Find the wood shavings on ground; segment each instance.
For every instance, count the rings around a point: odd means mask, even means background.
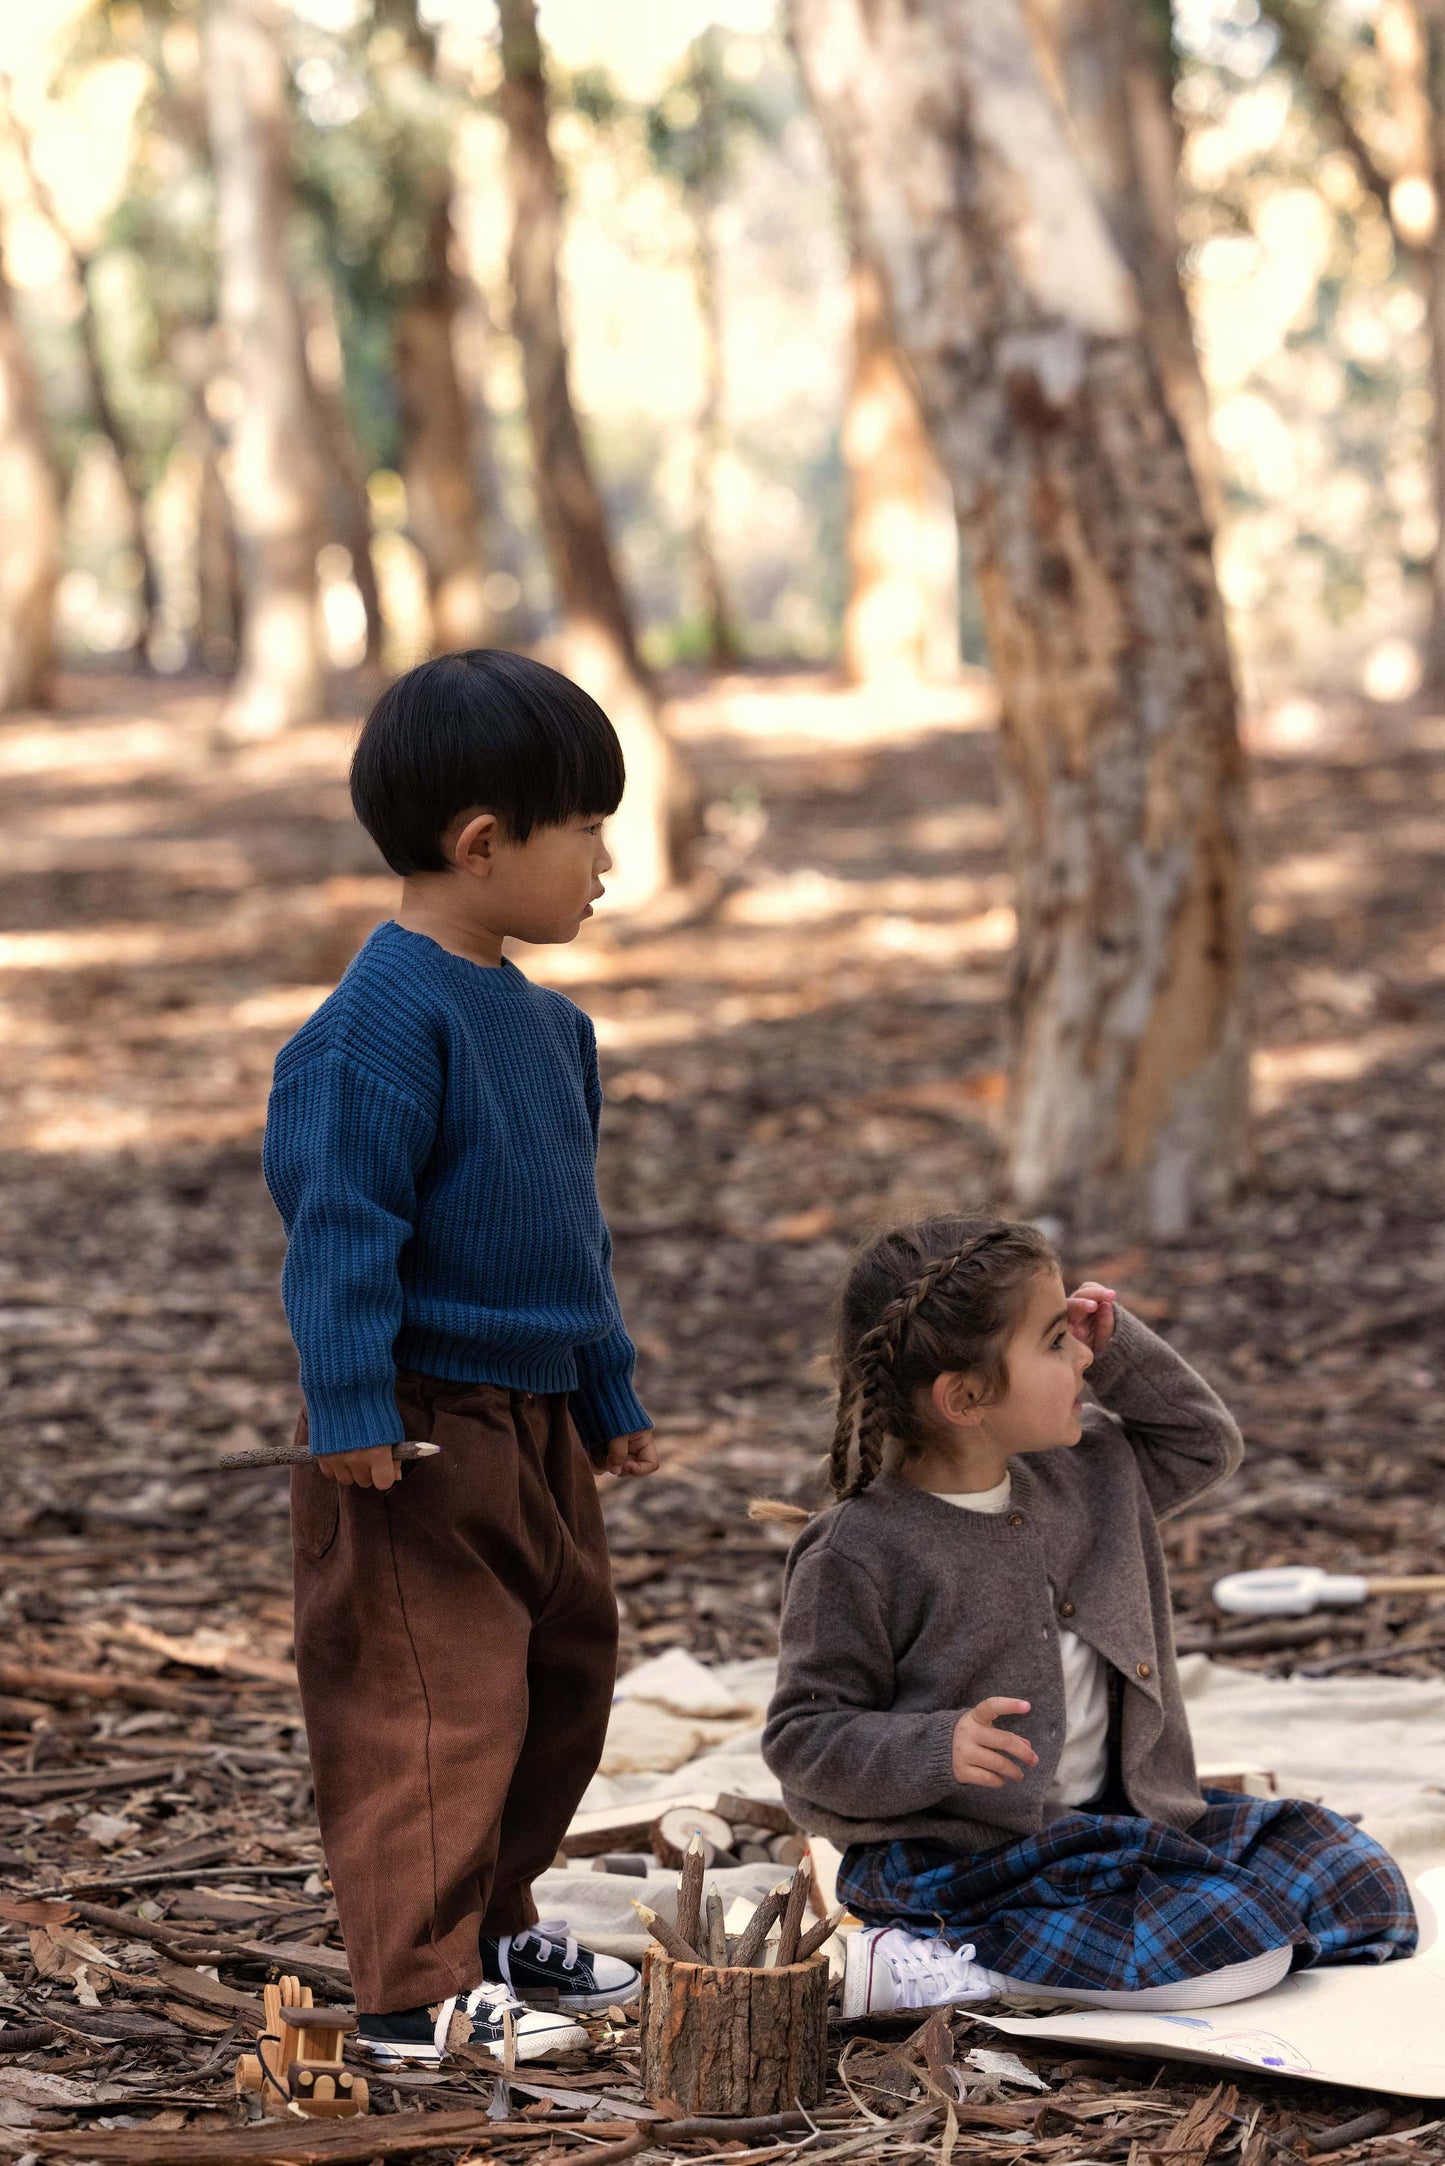
[[[137,680],[68,680],[42,740],[23,716],[3,721],[7,917],[0,966],[9,1047],[0,1303],[7,1376],[6,1484],[0,1499],[0,1886],[11,1906],[67,1902],[0,1928],[0,2158],[266,2159],[277,2132],[235,2126],[230,2070],[259,2022],[261,1986],[284,1968],[334,2002],[348,1991],[292,1687],[284,1474],[207,1472],[220,1453],[290,1440],[296,1368],[277,1297],[281,1236],[258,1173],[260,1123],[272,1058],[396,898],[345,803],[350,717],[255,748],[220,746],[212,693]],[[995,808],[994,745],[974,699],[897,735],[893,701],[839,700],[822,679],[741,679],[675,706],[725,860],[718,903],[670,927],[597,923],[568,951],[521,959],[597,1017],[607,1090],[602,1177],[665,1473],[607,1497],[628,1666],[678,1647],[709,1663],[771,1654],[785,1534],[744,1517],[759,1491],[814,1500],[829,1425],[823,1357],[833,1290],[850,1245],[878,1222],[992,1192],[1005,1056],[1010,891]],[[1445,1168],[1436,1144],[1445,1041],[1438,871],[1445,735],[1430,716],[1340,713],[1325,755],[1265,748],[1255,772],[1260,1110],[1256,1182],[1218,1227],[1148,1248],[1101,1224],[1071,1244],[1070,1274],[1105,1276],[1213,1378],[1242,1417],[1252,1455],[1237,1481],[1166,1529],[1183,1643],[1273,1672],[1335,1664],[1347,1675],[1440,1676],[1445,1623],[1430,1598],[1391,1596],[1354,1612],[1241,1625],[1213,1613],[1207,1589],[1222,1572],[1285,1561],[1396,1575],[1431,1571],[1445,1546],[1438,1324],[1445,1315]],[[637,2096],[634,2031],[598,2025],[588,2053],[509,2088],[475,2066],[379,2083],[365,2130],[286,2128],[286,2157],[599,2158],[621,2143],[638,2159],[842,2157],[1115,2166],[1302,2159],[1445,2161],[1443,2130],[1417,2104],[1068,2048],[1016,2049],[1049,2091],[1029,2094],[967,2063],[1000,2037],[967,2018],[835,2030],[858,2101],[835,2079],[817,2126],[666,2134]],[[35,1963],[31,1931],[95,1949],[64,1976]],[[728,1721],[672,1674],[678,1719]]]

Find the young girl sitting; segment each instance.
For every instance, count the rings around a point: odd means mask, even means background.
[[[1027,1224],[947,1218],[880,1237],[854,1264],[842,1302],[839,1411],[829,1470],[836,1504],[806,1525],[788,1560],[779,1675],[763,1747],[796,1820],[845,1848],[837,1892],[867,1928],[848,1940],[844,2015],[1013,1992],[1125,2008],[1181,2009],[1238,2001],[1275,1985],[1293,1965],[1386,1961],[1413,1950],[1417,1926],[1404,1878],[1381,1847],[1336,1813],[1297,1799],[1259,1800],[1199,1788],[1175,1663],[1169,1591],[1157,1522],[1234,1470],[1243,1454],[1237,1426],[1204,1380],[1095,1282],[1066,1297],[1056,1254]],[[1085,1373],[1100,1407],[1079,1399]]]

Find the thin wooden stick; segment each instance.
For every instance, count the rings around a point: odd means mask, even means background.
[[[701,1912],[705,1866],[705,1852],[702,1836],[695,1831],[687,1846],[680,1872],[677,1911],[677,1929],[681,1939],[694,1947],[698,1944],[701,1925]]]
[[[308,1449],[289,1446],[245,1450],[222,1455],[209,1464],[217,1469],[228,1470],[308,1464],[313,1456]],[[409,1462],[439,1455],[442,1447],[428,1442],[409,1441],[392,1447],[393,1458],[399,1461]]]
[[[631,1905],[651,1937],[675,1960],[702,1966],[706,1959],[669,1924],[650,1907],[633,1898]]]
[[[790,1966],[796,1959],[803,1915],[811,1882],[811,1874],[808,1864],[805,1860],[795,1869],[784,1908],[775,1963],[779,1969]]]
[[[839,1906],[827,1918],[813,1926],[800,1940],[793,1960],[798,1963],[805,1961],[818,1951],[835,1932],[842,1920],[847,1914],[845,1906]]]
[[[788,1882],[783,1882],[766,1893],[740,1936],[733,1958],[734,1964],[739,1967],[758,1967],[762,1961],[769,1931],[782,1912],[788,1891]]]
[[[725,1967],[727,1963],[727,1939],[724,1921],[724,1906],[719,1892],[714,1885],[708,1889],[705,1908],[705,1939],[708,1963],[715,1967]]]

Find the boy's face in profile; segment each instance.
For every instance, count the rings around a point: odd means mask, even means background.
[[[604,891],[602,878],[613,862],[603,839],[604,815],[579,815],[560,825],[534,828],[524,843],[510,837],[491,813],[466,814],[459,833],[448,841],[454,871],[443,878],[463,880],[480,926],[495,935],[540,945],[572,941]]]

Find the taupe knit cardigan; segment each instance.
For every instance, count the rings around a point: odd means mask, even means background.
[[[1033,1832],[1071,1808],[1044,1803],[1064,1738],[1065,1704],[1058,1636],[1060,1620],[1099,1651],[1119,1677],[1120,1776],[1134,1811],[1185,1831],[1204,1810],[1177,1676],[1168,1581],[1156,1522],[1236,1469],[1244,1450],[1236,1425],[1211,1388],[1165,1342],[1120,1309],[1113,1339],[1088,1372],[1087,1385],[1102,1405],[1086,1406],[1080,1444],[1011,1459],[1011,1508],[999,1516],[961,1511],[886,1471],[859,1497],[822,1512],[799,1536],[786,1567],[779,1676],[762,1748],[797,1822],[839,1844],[923,1837],[975,1852]],[[1003,1788],[958,1785],[952,1774],[952,1732],[961,1713],[995,1694],[1029,1700],[1032,1712],[1008,1721],[1034,1744],[1039,1764]]]

